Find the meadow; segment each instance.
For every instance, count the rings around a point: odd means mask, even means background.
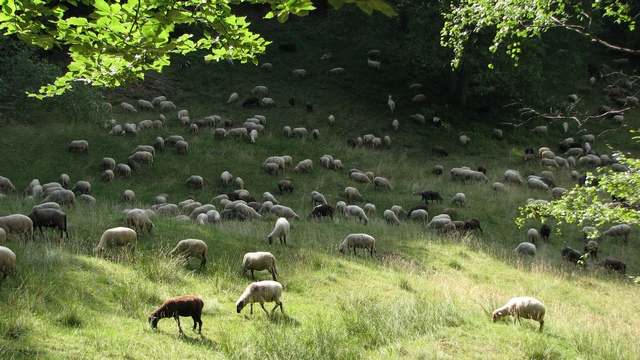
[[[467,113],[452,108],[440,113],[428,104],[412,104],[409,84],[420,81],[402,68],[391,65],[402,57],[393,47],[394,36],[352,33],[355,39],[336,31],[334,41],[314,41],[332,29],[318,26],[316,32],[304,31],[304,20],[284,25],[287,31],[269,33],[273,41],[306,44],[295,53],[280,53],[274,45],[258,62],[273,62],[274,71],[267,74],[252,64],[202,63],[191,57],[191,68],[180,68],[181,58],[163,74],[152,74],[145,83],[105,93],[105,99],[115,105],[112,113],[88,113],[85,119],[70,119],[71,108],[48,109],[37,102],[25,109],[4,114],[0,138],[0,174],[10,179],[18,190],[0,203],[0,214],[29,213],[38,200],[27,200],[21,192],[33,178],[43,183],[57,180],[62,172],[70,175],[72,184],[79,180],[90,181],[97,203],[66,207],[71,238],[60,240],[57,232],[50,230],[30,241],[10,234],[6,245],[18,255],[19,275],[6,280],[0,291],[0,357],[4,359],[155,359],[401,359],[636,359],[640,357],[637,285],[629,279],[596,268],[591,260],[586,270],[562,261],[559,250],[566,245],[582,250],[582,233],[576,226],[555,226],[549,243],[539,245],[536,257],[520,259],[511,252],[525,237],[529,227],[540,228],[540,221],[528,220],[522,229],[514,225],[519,209],[529,198],[550,199],[551,194],[511,184],[506,194],[495,195],[490,186],[508,169],[517,169],[525,176],[545,170],[538,164],[521,162],[524,147],[552,146],[568,136],[598,135],[593,149],[603,154],[619,150],[634,154],[639,149],[627,130],[638,128],[639,118],[635,110],[626,115],[624,127],[597,120],[563,134],[560,123],[551,122],[548,134],[532,135],[528,129],[544,123],[542,119],[521,123],[510,115]],[[157,194],[166,193],[173,204],[190,197],[203,203],[234,188],[220,186],[219,177],[223,170],[243,179],[246,188],[258,201],[267,190],[302,217],[291,221],[291,236],[286,245],[266,243],[276,217],[244,222],[227,221],[207,226],[155,216],[153,233],[140,236],[134,253],[112,249],[100,260],[92,252],[104,229],[124,225],[124,209],[150,207]],[[168,112],[164,129],[143,130],[136,136],[109,136],[105,126],[112,117],[120,124],[158,118],[158,111],[127,114],[116,104],[165,95],[181,109],[188,109],[192,120],[215,114],[234,120],[236,126],[256,113],[267,117],[266,131],[252,145],[245,139],[214,139],[210,128],[191,134],[179,126],[175,112]],[[400,227],[387,226],[380,214],[395,204],[407,209],[422,202],[411,193],[427,189],[439,190],[445,202],[428,204],[430,217],[440,213],[458,191],[466,194],[467,207],[456,209],[455,219],[479,218],[484,231],[459,236],[443,235],[402,217]],[[252,279],[239,273],[243,254],[250,251],[271,251],[278,260],[279,281],[284,285],[284,312],[268,317],[259,307],[236,314],[235,302]],[[100,181],[102,157],[111,157],[122,163],[138,144],[152,144],[156,137],[180,133],[191,146],[185,157],[170,147],[158,153],[153,165],[141,167],[129,180],[119,177],[108,183]],[[344,187],[354,185],[377,210],[367,226],[338,216],[332,221],[307,219],[313,207],[309,192],[320,191],[332,205],[344,199]],[[192,332],[190,318],[182,318],[183,336],[172,319],[161,320],[157,330],[151,329],[146,317],[167,298],[184,294],[200,295],[205,301],[202,335]],[[543,333],[537,332],[537,323],[527,320],[514,326],[509,318],[492,324],[490,313],[513,297],[526,295],[540,299],[548,309]],[[634,225],[627,246],[619,239],[603,239],[599,256],[623,259],[631,276],[639,273],[638,227]],[[209,263],[200,270],[198,261],[172,258],[167,254],[180,239],[199,238],[209,245]],[[268,156],[292,155],[294,163],[307,158],[314,160],[314,173],[286,172],[277,176],[268,175],[260,166]],[[268,110],[225,105],[232,91],[245,98],[255,85],[266,85],[278,105]],[[558,104],[587,82],[583,73],[562,67],[561,59],[548,60],[566,78],[548,97]],[[372,258],[361,249],[357,255],[338,253],[338,246],[347,234],[364,232],[376,238],[377,255]],[[453,166],[486,167],[489,183],[467,184],[451,181],[448,172]],[[351,167],[389,178],[394,189],[388,192],[348,180]],[[347,148],[345,139],[371,133],[392,138],[391,148]],[[607,98],[595,87],[575,105],[577,113],[592,111]],[[284,125],[320,130],[320,140],[283,137]],[[366,52],[375,46],[381,50],[385,60],[379,72],[366,67]],[[420,125],[408,117],[417,112],[443,117],[444,126]],[[345,171],[322,169],[318,160],[325,153],[343,161]],[[567,170],[554,171],[557,185],[570,189],[575,183]],[[68,143],[76,139],[87,139],[90,153],[68,152]],[[276,182],[287,177],[296,186],[293,194],[279,194]],[[205,189],[193,190],[184,183],[191,174],[205,178]],[[432,145],[445,146],[451,155],[443,158],[430,154]],[[344,76],[328,76],[325,70],[340,66],[346,69]],[[308,76],[302,80],[289,75],[296,68],[306,68]],[[136,201],[127,204],[122,195],[127,188],[135,191]],[[503,140],[490,139],[490,131],[497,127],[505,131]],[[458,146],[458,136],[465,134],[472,138],[467,147]],[[391,93],[397,104],[393,114],[385,102]],[[431,173],[437,163],[446,169],[441,178]],[[329,50],[333,57],[327,64],[318,59]],[[425,91],[438,101],[437,91],[425,84]],[[299,100],[294,108],[286,103],[292,94]],[[400,130],[394,133],[390,121],[400,120]],[[258,280],[271,279],[267,272],[256,272]],[[337,123],[330,127],[325,119],[334,114]],[[312,102],[315,109],[309,114],[302,104]]]

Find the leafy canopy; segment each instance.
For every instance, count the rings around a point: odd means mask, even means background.
[[[169,64],[171,54],[185,54],[198,50],[207,50],[206,60],[236,59],[243,63],[250,61],[257,64],[256,55],[264,52],[269,42],[249,30],[250,23],[244,17],[235,15],[231,6],[243,3],[271,5],[265,19],[277,18],[278,22],[285,22],[290,15],[305,16],[314,8],[311,0],[159,0],[76,0],[58,1],[36,0],[5,0],[0,3],[0,32],[5,35],[14,34],[24,41],[47,49],[62,47],[69,52],[71,60],[66,73],[52,84],[41,87],[36,97],[60,95],[76,81],[83,81],[96,86],[116,87],[126,82],[144,78],[144,71],[151,70],[160,71]],[[370,14],[375,10],[389,16],[395,15],[395,11],[382,0],[330,0],[331,5],[338,8],[345,3],[356,3],[360,9]],[[189,25],[200,30],[202,35],[175,32],[177,25]]]
[[[463,56],[465,48],[473,38],[485,30],[495,31],[489,51],[495,53],[500,46],[505,45],[507,54],[517,61],[520,55],[520,40],[538,36],[550,28],[558,27],[577,32],[604,46],[629,53],[640,54],[640,49],[625,48],[602,39],[598,36],[601,20],[610,19],[615,23],[626,25],[630,31],[635,31],[635,18],[632,6],[623,0],[594,0],[590,1],[568,0],[462,0],[451,3],[450,12],[444,14],[445,24],[441,33],[441,44],[454,50],[454,57],[451,63],[454,67],[458,66]]]

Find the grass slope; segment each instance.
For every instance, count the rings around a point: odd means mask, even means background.
[[[513,225],[518,209],[529,198],[550,198],[550,194],[510,185],[507,195],[496,197],[489,186],[511,167],[529,176],[543,170],[537,165],[521,163],[522,148],[556,144],[566,136],[555,123],[547,135],[531,136],[528,125],[512,128],[501,125],[505,117],[470,123],[454,109],[443,114],[448,126],[438,129],[413,123],[408,115],[432,110],[411,103],[408,85],[415,81],[404,68],[393,67],[401,56],[393,46],[400,34],[379,35],[393,25],[380,21],[379,33],[356,32],[353,36],[303,18],[269,34],[275,42],[294,42],[305,45],[295,54],[279,53],[274,45],[261,60],[274,63],[274,73],[262,73],[256,66],[194,63],[187,71],[173,67],[161,81],[171,86],[162,91],[181,108],[188,109],[193,120],[214,114],[233,119],[237,126],[257,112],[267,116],[267,129],[254,145],[243,139],[214,140],[209,129],[192,136],[178,126],[175,113],[168,113],[165,129],[141,131],[137,137],[114,137],[92,122],[69,122],[63,114],[36,109],[6,115],[12,122],[2,126],[0,174],[11,179],[19,191],[0,203],[0,214],[29,213],[33,203],[19,193],[34,177],[44,184],[67,172],[74,181],[89,180],[99,204],[67,208],[71,238],[61,242],[52,230],[30,242],[10,234],[7,245],[19,256],[19,278],[7,280],[0,291],[0,356],[4,358],[98,358],[295,359],[434,358],[635,359],[639,357],[636,287],[629,280],[589,268],[584,271],[561,261],[559,251],[565,245],[582,248],[579,229],[565,227],[542,246],[534,259],[515,259],[510,251],[526,237],[526,230]],[[243,179],[248,190],[258,199],[267,190],[304,218],[293,222],[288,246],[265,243],[276,218],[243,223],[229,222],[205,227],[154,216],[155,232],[141,236],[135,253],[112,251],[103,259],[94,258],[91,251],[106,228],[124,225],[123,209],[152,206],[154,195],[167,193],[174,204],[190,196],[203,203],[233,189],[219,186],[219,174],[226,170]],[[407,209],[421,202],[410,193],[428,188],[438,190],[445,198],[444,204],[430,204],[430,216],[440,213],[457,191],[467,194],[467,208],[457,209],[457,219],[480,218],[484,232],[461,237],[439,236],[421,224],[404,221],[400,227],[388,227],[379,215],[396,203]],[[259,250],[272,251],[278,260],[285,313],[268,318],[259,307],[236,315],[234,303],[252,279],[240,276],[242,254]],[[182,134],[191,146],[189,156],[180,156],[170,147],[128,180],[118,177],[111,183],[100,182],[100,161],[106,155],[124,163],[133,147],[172,134]],[[310,191],[321,191],[332,204],[343,199],[344,186],[356,186],[378,212],[366,226],[338,217],[334,222],[305,220],[311,210]],[[181,319],[186,335],[180,336],[172,319],[161,320],[157,331],[150,330],[145,317],[166,298],[181,294],[198,294],[205,300],[203,336],[192,333],[190,318]],[[490,313],[513,296],[534,295],[548,306],[544,333],[538,333],[536,324],[525,320],[520,327],[506,320],[493,325]],[[394,191],[374,191],[373,186],[352,183],[346,173],[319,168],[319,157],[329,153],[346,165],[389,178]],[[572,129],[568,135],[599,134],[595,150],[609,154],[608,144],[635,153],[637,145],[630,143],[626,129],[615,129],[605,123],[593,123],[586,129]],[[202,238],[209,246],[208,268],[199,271],[196,259],[187,263],[167,256],[174,243],[183,238]],[[490,184],[459,184],[430,174],[435,164],[451,167],[485,165]],[[269,177],[259,166],[267,156],[287,154],[296,162],[309,157],[316,167],[312,174],[288,172]],[[268,110],[225,106],[229,93],[238,92],[243,99],[255,85],[266,85],[279,106]],[[348,233],[365,232],[376,237],[378,256],[373,260],[361,251],[357,256],[337,253],[337,246]],[[609,239],[601,244],[601,255],[625,259],[630,273],[638,272],[637,227],[633,228],[628,247]],[[366,134],[391,135],[391,149],[346,148],[345,139]],[[285,125],[320,129],[321,140],[283,138],[282,129]],[[102,114],[102,122],[114,117],[119,124],[157,118],[157,112],[128,115],[115,108],[113,114]],[[364,53],[373,47],[381,49],[386,58],[380,71],[366,68]],[[138,89],[109,97],[113,104],[161,95]],[[69,141],[82,138],[90,141],[90,154],[68,153]],[[289,95],[314,103],[314,113],[285,105]],[[586,112],[604,99],[595,90],[576,105]],[[193,173],[205,177],[204,190],[190,190],[184,182]],[[279,195],[276,183],[282,178],[292,179],[295,193]],[[431,156],[430,147],[437,144],[449,148],[451,155],[445,159]],[[492,127],[504,127],[506,138],[498,143],[487,138]],[[566,188],[574,185],[567,172],[556,171],[556,183]],[[569,83],[579,87],[581,75],[560,67]],[[348,70],[343,77],[326,77],[326,69],[341,66]],[[393,115],[386,106],[387,94],[394,94],[398,111]],[[130,188],[137,194],[135,203],[124,203],[122,192]],[[288,73],[295,68],[307,68],[306,79],[293,78]],[[466,149],[456,145],[461,133],[473,138]],[[631,128],[638,127],[637,113],[626,116]],[[332,51],[332,63],[320,63],[321,54]],[[393,134],[391,120],[398,117],[402,130]],[[329,128],[325,119],[333,113],[337,125]],[[256,273],[258,279],[269,279],[268,273]],[[322,36],[336,31],[330,41]],[[548,96],[564,98],[564,92]]]

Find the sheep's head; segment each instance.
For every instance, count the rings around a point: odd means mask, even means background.
[[[340,253],[345,253],[346,248],[344,244],[342,245],[340,245],[339,249],[338,249]]]
[[[241,300],[239,300],[236,304],[237,309],[237,313],[240,313],[242,310],[246,305],[245,301]]]
[[[93,250],[95,256],[97,257],[101,257],[102,254],[104,249],[102,246],[98,245]]]
[[[148,322],[149,322],[152,328],[157,328],[157,324],[160,318],[159,317],[150,315],[148,318]]]
[[[274,240],[273,236],[268,236],[268,243],[271,245],[272,244]]]
[[[501,311],[497,310],[495,312],[494,310],[492,317],[493,317],[493,321],[494,323],[498,320],[506,315],[506,314]]]

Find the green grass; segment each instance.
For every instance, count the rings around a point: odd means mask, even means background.
[[[627,128],[617,129],[602,121],[562,134],[554,122],[548,135],[532,136],[528,131],[535,121],[516,128],[502,124],[515,121],[510,113],[495,119],[457,109],[446,110],[447,126],[440,129],[413,123],[408,115],[432,110],[411,104],[408,85],[417,80],[391,64],[401,56],[392,48],[395,35],[376,39],[358,31],[355,45],[347,32],[320,26],[311,35],[299,21],[269,35],[273,41],[299,41],[306,46],[295,54],[281,54],[273,46],[261,60],[274,63],[274,73],[264,73],[252,65],[195,64],[187,71],[172,67],[161,79],[162,91],[150,91],[141,85],[107,94],[112,104],[165,94],[194,119],[214,114],[233,119],[237,126],[257,112],[267,116],[267,130],[253,145],[242,139],[214,140],[209,129],[192,136],[178,126],[175,113],[168,113],[165,129],[141,131],[137,137],[111,137],[93,121],[71,123],[63,112],[34,109],[4,114],[8,121],[0,127],[0,174],[9,178],[19,190],[0,203],[0,214],[27,213],[36,202],[25,199],[20,193],[34,177],[44,183],[57,180],[61,172],[71,175],[71,181],[90,180],[98,204],[65,208],[69,221],[70,239],[61,242],[51,229],[32,242],[9,234],[7,245],[18,255],[18,279],[7,279],[0,291],[0,358],[71,358],[324,359],[455,358],[510,359],[637,359],[640,355],[636,297],[637,287],[630,280],[593,269],[582,270],[560,260],[560,249],[565,245],[582,249],[580,229],[565,226],[541,247],[535,259],[516,259],[511,252],[539,222],[529,220],[521,230],[514,223],[519,207],[529,198],[550,198],[550,194],[510,185],[506,195],[498,198],[489,187],[510,167],[526,175],[539,173],[540,166],[520,162],[523,148],[555,144],[567,136],[598,135],[595,151],[610,153],[609,145],[633,153],[638,150],[626,130],[639,127],[637,113],[626,114]],[[124,225],[123,209],[152,206],[155,194],[166,193],[173,204],[190,196],[205,204],[218,194],[233,191],[218,184],[223,170],[243,178],[246,187],[259,201],[266,190],[304,218],[293,222],[287,246],[266,244],[276,217],[244,223],[230,222],[205,227],[154,216],[155,232],[141,236],[134,253],[112,250],[99,260],[91,252],[105,229]],[[411,193],[429,188],[439,191],[446,201],[430,205],[430,216],[440,213],[458,191],[467,194],[467,208],[457,209],[456,219],[480,218],[484,232],[461,237],[442,236],[403,218],[401,227],[389,227],[381,218],[382,212],[397,203],[407,209],[421,202]],[[284,284],[284,314],[267,317],[262,310],[235,312],[235,302],[252,279],[240,276],[240,264],[245,251],[270,250],[278,260],[279,281]],[[118,177],[111,183],[100,182],[100,161],[107,156],[124,163],[133,147],[173,134],[183,135],[190,145],[189,156],[180,156],[171,147],[128,180]],[[355,185],[378,212],[366,226],[337,217],[334,222],[306,220],[312,209],[309,193],[317,189],[333,204],[344,199],[344,187]],[[202,336],[191,331],[191,319],[181,318],[186,335],[179,335],[173,319],[160,320],[158,331],[150,329],[145,317],[168,297],[182,294],[200,295],[205,301]],[[544,333],[537,333],[537,324],[527,320],[515,327],[508,319],[492,324],[491,312],[511,297],[533,295],[548,306]],[[268,111],[225,106],[229,93],[239,92],[242,100],[255,85],[267,85],[279,106]],[[430,174],[435,164],[451,167],[485,165],[490,184],[461,184]],[[308,157],[314,161],[314,174],[288,172],[270,177],[259,167],[263,160],[272,155],[291,155],[295,163]],[[197,260],[171,259],[167,253],[181,238],[201,238],[209,245],[209,263],[202,271]],[[634,226],[628,247],[612,240],[602,241],[600,255],[624,259],[632,275],[640,269],[637,230]],[[375,237],[378,254],[373,260],[362,249],[357,256],[340,254],[336,249],[346,234],[363,231]],[[349,168],[371,171],[390,180],[394,191],[375,191],[372,185],[355,184],[346,177]],[[390,135],[393,142],[391,149],[346,148],[346,138],[367,134]],[[320,129],[321,140],[283,138],[282,129],[286,125]],[[119,124],[157,118],[157,113],[125,114],[115,107],[112,114],[100,114],[100,123],[114,117]],[[390,59],[379,73],[367,68],[364,55],[371,47],[379,47]],[[338,173],[319,167],[319,158],[325,153],[342,160],[347,170]],[[578,103],[579,111],[594,110],[604,97],[595,89]],[[90,141],[89,155],[67,152],[69,141],[82,138]],[[291,109],[285,102],[292,93],[302,103],[312,100],[315,112],[308,114],[301,105]],[[201,174],[206,182],[204,190],[192,190],[185,185],[187,177]],[[277,181],[289,177],[295,185],[295,193],[279,195]],[[446,158],[433,157],[429,149],[435,144],[445,146],[452,154]],[[555,171],[558,186],[574,186],[567,171]],[[583,74],[560,67],[568,83],[576,85]],[[495,126],[505,129],[505,140],[493,142],[488,134]],[[341,66],[348,70],[343,77],[326,77],[326,69]],[[386,105],[387,94],[393,93],[399,111],[392,115]],[[288,72],[299,67],[307,68],[307,79],[292,78]],[[123,191],[130,188],[137,194],[135,203],[124,203]],[[473,139],[466,149],[456,145],[461,133]],[[332,63],[320,63],[321,54],[332,51]],[[392,133],[392,118],[400,119],[400,132]],[[330,128],[325,121],[332,113],[337,124]],[[565,89],[547,96],[563,100]],[[256,272],[257,279],[270,279],[267,272]],[[320,36],[334,33],[334,44]]]

